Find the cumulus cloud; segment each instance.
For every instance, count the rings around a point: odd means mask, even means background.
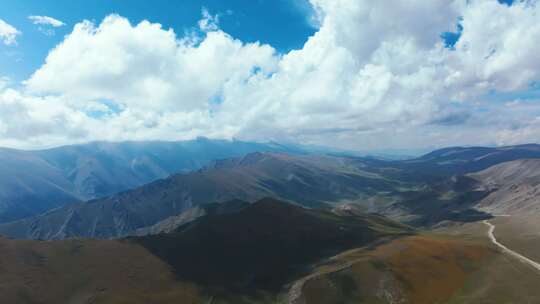
[[[512,110],[516,120],[492,119],[507,108],[504,103],[489,102],[489,92],[515,92],[527,89],[540,78],[540,45],[534,42],[540,40],[539,6],[533,1],[516,2],[510,6],[491,0],[394,1],[391,7],[381,2],[353,0],[310,0],[320,28],[300,49],[279,55],[271,46],[258,43],[244,43],[219,29],[219,18],[204,10],[198,30],[180,37],[172,30],[147,21],[134,25],[121,16],[111,15],[97,25],[88,21],[78,23],[64,41],[50,52],[45,62],[25,83],[25,92],[10,98],[11,111],[27,115],[40,106],[52,104],[58,107],[54,113],[42,114],[57,118],[57,125],[40,126],[34,138],[35,142],[54,135],[61,142],[63,125],[66,141],[89,139],[184,139],[199,136],[261,140],[287,140],[355,148],[400,147],[458,144],[512,143],[517,140],[538,141],[535,131],[540,126],[533,111]],[[441,38],[442,33],[454,31],[458,24],[461,32],[451,49]],[[19,132],[7,130],[0,138]]]
[[[12,45],[16,44],[16,37],[20,35],[22,33],[21,32],[11,25],[4,21],[4,20],[0,19],[0,41],[4,43],[6,45]]]
[[[54,27],[60,27],[65,25],[65,23],[57,19],[47,16],[42,16],[33,15],[28,17],[34,24],[39,25],[46,25]]]
[[[133,27],[126,18],[111,14],[98,27],[87,21],[76,25],[72,33],[48,55],[46,62],[27,82],[28,88],[34,92],[63,94],[77,100],[92,100],[103,99],[110,100],[124,107],[158,112],[171,111],[209,110],[211,99],[219,95],[223,87],[231,83],[243,83],[256,72],[260,74],[269,73],[275,65],[274,49],[269,46],[256,43],[244,44],[221,31],[208,32],[202,39],[178,39],[174,31],[162,29],[161,25],[144,21]]]

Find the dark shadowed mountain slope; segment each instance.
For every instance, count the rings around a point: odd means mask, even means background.
[[[222,202],[234,199],[252,201],[269,196],[279,198],[314,207],[328,207],[327,203],[340,201],[355,200],[381,192],[390,191],[402,184],[388,180],[379,175],[362,170],[356,159],[352,160],[335,157],[313,156],[297,156],[269,153],[253,153],[241,158],[216,162],[207,168],[191,173],[174,175],[166,179],[157,181],[136,189],[105,198],[59,208],[42,215],[6,224],[0,226],[0,233],[15,237],[49,239],[60,239],[68,237],[89,237],[104,238],[119,237],[135,233],[138,229],[151,226],[170,217],[175,216],[191,208],[213,202]]]
[[[173,267],[180,279],[207,286],[224,287],[235,290],[251,291],[261,289],[278,290],[296,274],[303,272],[303,267],[322,258],[356,246],[362,246],[385,236],[395,236],[412,233],[411,229],[377,216],[361,215],[338,215],[329,211],[302,208],[277,200],[266,198],[252,204],[238,212],[222,215],[206,216],[172,233],[134,239]]]
[[[196,140],[180,142],[132,142],[114,143],[100,142],[36,151],[24,151],[9,149],[0,149],[0,223],[30,216],[70,203],[106,196],[140,186],[175,173],[196,170],[216,159],[240,156],[257,151],[301,152],[297,149],[273,144],[263,144],[234,141],[212,140],[200,138]]]

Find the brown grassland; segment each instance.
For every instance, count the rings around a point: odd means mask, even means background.
[[[0,293],[2,297],[1,303],[103,303],[120,304],[125,303],[136,304],[201,303],[200,294],[195,286],[188,283],[176,281],[169,267],[140,246],[126,242],[111,241],[77,240],[47,242],[20,240],[10,240],[0,237]]]
[[[413,303],[417,304],[432,303],[443,303],[449,300],[455,292],[461,288],[469,275],[480,267],[482,261],[495,254],[491,249],[476,243],[428,236],[411,236],[382,245],[373,250],[359,249],[351,250],[341,254],[333,259],[332,265],[326,265],[317,270],[327,273],[307,282],[304,286],[304,291],[306,303]],[[329,267],[339,267],[336,265],[351,265],[336,272],[327,271]]]
[[[385,242],[378,245],[351,249],[319,263],[303,282],[300,303],[311,304],[350,304],[354,303],[419,304],[443,303],[450,304],[506,304],[537,303],[540,296],[540,274],[521,262],[503,254],[490,244],[485,234],[487,227],[481,223],[471,223],[400,238]],[[249,295],[224,290],[220,293],[209,294],[207,289],[194,283],[179,279],[170,266],[142,246],[130,241],[78,240],[44,242],[0,238],[0,285],[1,303],[53,303],[134,304],[203,303],[224,304],[253,303],[278,304],[287,303],[287,290],[294,282],[286,286],[279,292],[260,292]],[[501,228],[501,235],[508,239],[511,233]],[[501,219],[501,227],[505,227]]]

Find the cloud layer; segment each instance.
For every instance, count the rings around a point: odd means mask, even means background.
[[[360,149],[496,143],[501,144],[538,140],[540,109],[532,100],[519,100],[518,92],[534,90],[535,82],[540,79],[540,38],[539,7],[535,1],[524,1],[508,6],[493,0],[394,1],[391,7],[380,2],[353,0],[311,0],[320,28],[301,48],[282,55],[269,45],[242,42],[220,30],[217,17],[205,11],[198,28],[182,36],[158,24],[145,21],[135,25],[121,16],[110,15],[98,25],[85,21],[77,24],[65,40],[50,52],[44,64],[17,90],[5,88],[0,92],[0,144],[32,147],[91,140],[158,139],[184,139],[199,136],[256,140],[287,140]],[[441,38],[442,33],[455,31],[459,24],[462,29],[451,49]]]

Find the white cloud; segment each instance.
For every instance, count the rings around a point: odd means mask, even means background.
[[[18,91],[9,88],[0,91],[0,144],[5,145],[27,147],[51,145],[72,141],[77,138],[85,136],[85,132],[95,125],[83,113],[65,106],[60,97],[38,97],[24,94]]]
[[[267,73],[273,69],[276,63],[273,48],[256,43],[244,44],[221,31],[208,32],[205,37],[196,42],[191,39],[178,40],[173,30],[163,30],[160,25],[144,21],[133,27],[127,19],[112,14],[97,27],[87,21],[77,24],[70,35],[48,55],[46,62],[27,82],[28,88],[35,92],[64,94],[73,98],[82,100],[103,99],[110,100],[123,106],[159,112],[166,111],[186,111],[196,109],[209,109],[211,99],[219,94],[226,83],[243,83],[252,76],[254,68],[259,68],[261,73]]]
[[[11,25],[4,21],[4,20],[0,19],[0,41],[4,43],[6,45],[12,45],[16,44],[16,37],[20,35],[22,33],[21,32]]]
[[[503,103],[488,103],[486,93],[493,91],[514,92],[527,89],[532,82],[540,80],[540,44],[539,6],[533,1],[522,1],[509,7],[492,0],[394,1],[391,6],[381,2],[353,0],[312,0],[321,27],[301,49],[278,55],[271,46],[255,43],[243,43],[220,30],[218,17],[204,10],[199,29],[183,37],[146,20],[134,26],[124,17],[111,15],[98,25],[87,21],[77,24],[64,41],[51,51],[42,67],[26,83],[26,91],[4,111],[31,113],[46,103],[59,107],[45,119],[28,116],[29,121],[56,121],[57,125],[40,126],[36,135],[28,131],[34,144],[53,136],[56,142],[97,139],[119,140],[128,139],[183,139],[198,136],[263,140],[289,140],[354,148],[403,147],[438,145],[505,143],[514,135],[522,140],[539,141],[540,123],[536,123],[536,109],[524,111],[512,106],[512,119],[493,119],[509,108]],[[440,37],[441,32],[454,30],[459,19],[464,32],[453,50],[446,48]],[[0,137],[25,142],[24,136],[12,130],[0,133]]]
[[[46,25],[54,27],[60,27],[65,25],[65,23],[57,19],[47,16],[41,16],[33,15],[27,17],[34,23],[32,24],[41,25]]]
[[[447,79],[447,83],[460,88],[459,94],[466,96],[485,90],[513,91],[527,88],[531,82],[540,79],[540,45],[534,42],[540,40],[540,8],[535,1],[520,1],[509,7],[496,1],[478,0],[472,2],[461,12],[463,19],[462,23],[464,30],[462,35],[456,46],[456,52],[451,52],[447,61],[451,72]]]
[[[203,31],[217,31],[219,28],[219,15],[211,15],[207,9],[203,7],[202,12],[202,14],[203,18],[198,22],[199,28]]]

